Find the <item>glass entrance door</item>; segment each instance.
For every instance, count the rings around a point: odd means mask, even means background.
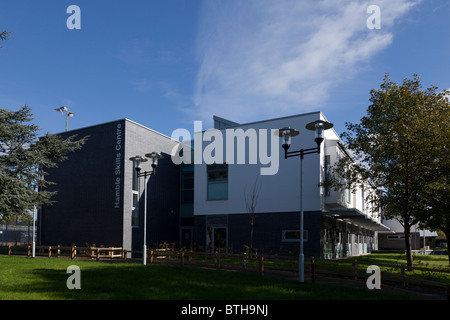
[[[227,245],[227,228],[225,227],[208,227],[207,234],[207,241],[208,251],[213,252],[214,252],[219,250],[223,252],[226,251]]]

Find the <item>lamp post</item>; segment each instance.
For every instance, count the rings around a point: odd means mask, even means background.
[[[62,107],[54,109],[54,110],[60,112],[58,113],[63,113],[64,111],[66,115],[65,130],[67,133],[68,129],[68,117],[74,117],[74,113],[69,111],[69,109],[67,107],[63,106]]]
[[[275,131],[274,134],[283,139],[282,146],[285,152],[285,159],[296,156],[300,156],[300,233],[299,237],[300,242],[299,261],[299,282],[304,284],[304,264],[303,241],[303,218],[304,214],[303,209],[303,161],[304,155],[316,153],[320,153],[320,146],[324,139],[324,130],[327,130],[333,127],[333,124],[329,122],[321,120],[318,120],[307,124],[305,128],[308,130],[315,131],[315,142],[317,143],[317,147],[292,151],[288,152],[291,142],[291,137],[299,136],[299,131],[286,127]]]
[[[147,265],[147,248],[146,244],[147,238],[146,234],[147,222],[147,185],[148,177],[154,175],[156,168],[158,164],[158,160],[164,157],[156,152],[152,152],[144,155],[149,159],[150,157],[152,170],[148,171],[141,172],[141,163],[149,161],[149,160],[138,155],[129,159],[129,160],[133,161],[135,170],[136,170],[138,181],[139,186],[139,178],[144,176],[144,225],[143,229],[144,231],[143,238],[144,236],[143,243],[143,265]]]

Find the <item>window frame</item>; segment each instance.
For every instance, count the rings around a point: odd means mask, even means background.
[[[228,200],[228,171],[229,173],[228,165],[227,163],[219,164],[213,163],[215,164],[212,164],[206,165],[206,180],[207,178],[206,185],[206,200],[209,201],[213,201]],[[226,185],[226,194],[222,197],[213,197],[210,193],[210,185],[219,185],[222,184]],[[210,180],[210,172],[219,172],[221,171],[226,171],[226,175],[225,179],[221,180]],[[217,168],[212,168],[215,167]]]

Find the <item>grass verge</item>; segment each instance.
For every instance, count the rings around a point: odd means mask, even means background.
[[[128,300],[265,300],[343,300],[406,299],[402,296],[359,288],[306,283],[300,285],[295,281],[261,276],[253,274],[171,266],[131,264],[49,258],[31,258],[7,256],[0,256],[0,299],[13,300]],[[66,271],[71,264],[79,267],[81,271],[81,290],[69,290],[65,284],[70,275]]]

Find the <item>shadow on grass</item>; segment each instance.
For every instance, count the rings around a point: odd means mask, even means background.
[[[102,263],[82,261],[68,261],[55,265],[49,264],[43,267],[29,268],[22,272],[20,282],[16,283],[9,282],[3,286],[1,291],[8,292],[10,298],[27,299],[58,300],[62,299],[85,300],[293,300],[310,300],[401,299],[401,297],[363,289],[305,283],[300,285],[296,281],[266,277],[253,274],[212,270],[205,270],[196,268],[149,265]],[[81,271],[81,289],[68,289],[65,282],[73,274],[65,272],[70,264],[79,266]]]

